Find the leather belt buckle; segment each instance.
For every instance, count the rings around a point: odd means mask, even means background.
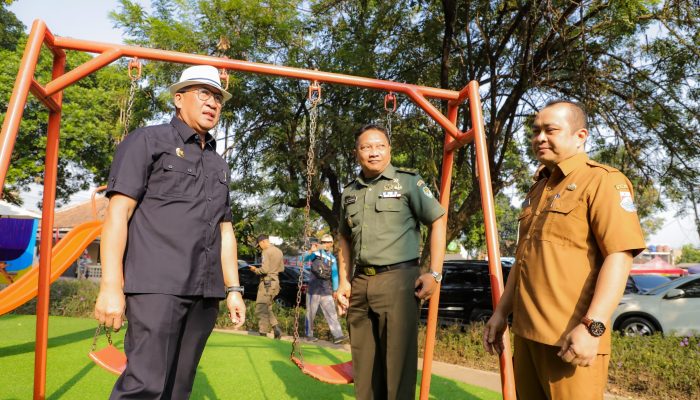
[[[364,267],[363,269],[364,274],[368,276],[373,276],[377,274],[377,273],[375,268],[370,266],[371,267]]]

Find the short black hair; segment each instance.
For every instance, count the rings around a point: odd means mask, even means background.
[[[367,124],[363,126],[358,130],[357,130],[354,136],[355,138],[355,143],[357,146],[357,142],[360,136],[367,131],[372,130],[376,130],[382,132],[385,136],[390,146],[391,144],[391,139],[389,135],[387,130],[382,126],[375,124]]]
[[[581,103],[574,101],[562,99],[555,99],[547,102],[543,108],[543,109],[548,107],[557,105],[562,104],[567,105],[572,111],[576,125],[577,129],[584,129],[588,130],[588,114],[585,108]]]
[[[265,240],[269,239],[268,235],[264,234],[260,234],[256,239],[256,242],[259,243]]]

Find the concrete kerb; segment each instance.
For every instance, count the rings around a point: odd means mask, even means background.
[[[433,361],[432,373],[442,377],[480,387],[497,392],[501,391],[500,373],[479,370],[463,366],[445,363],[438,361]],[[323,340],[319,340],[315,342],[308,342],[306,343],[342,351],[350,352],[350,344],[334,344],[331,342]],[[255,335],[256,332],[243,331],[224,329],[216,329],[213,331],[224,333],[246,335]],[[634,400],[634,397],[624,397],[606,393],[605,400]],[[283,336],[282,340],[291,342],[294,338],[291,336]],[[421,369],[423,360],[419,358],[418,363],[419,370]],[[267,337],[272,338],[272,332]]]

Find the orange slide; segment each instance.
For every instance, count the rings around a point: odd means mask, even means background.
[[[95,220],[81,224],[75,227],[63,238],[53,246],[52,254],[50,279],[52,283],[76,260],[77,260],[90,243],[100,236],[103,222]],[[34,265],[28,272],[23,275],[13,283],[0,292],[0,315],[10,312],[33,298],[37,295],[38,289],[38,274],[39,270],[38,265]]]

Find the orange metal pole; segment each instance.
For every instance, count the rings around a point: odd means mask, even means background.
[[[469,99],[471,118],[473,122],[474,141],[476,152],[476,159],[484,218],[490,277],[491,278],[492,300],[494,307],[498,304],[503,293],[504,288],[495,213],[495,208],[488,161],[488,154],[484,129],[484,123],[478,83],[473,81],[468,84],[469,92]],[[509,332],[507,328],[504,337],[504,350],[500,356],[502,393],[505,400],[516,400]]]
[[[53,227],[57,174],[62,98],[62,93],[58,93],[54,98],[59,109],[58,111],[50,111],[48,121],[47,139],[45,165],[43,203],[42,210],[40,253],[38,285],[38,297],[36,315],[35,369],[34,390],[34,399],[44,399],[46,387],[46,362],[48,338],[48,328],[49,294],[52,246],[51,233]],[[56,78],[62,75],[65,69],[65,56],[54,56],[52,77]]]
[[[103,53],[63,75],[55,78],[47,84],[45,90],[47,95],[51,95],[60,91],[83,78],[122,57],[122,51],[116,48],[107,50]]]
[[[414,90],[409,90],[408,94],[413,100],[417,104],[439,124],[445,129],[446,133],[458,140],[465,140],[465,134],[458,129],[454,123],[453,123],[446,117],[421,94]]]
[[[207,56],[170,51],[104,43],[61,37],[55,37],[54,42],[55,46],[66,49],[97,53],[103,53],[109,50],[119,49],[123,56],[136,57],[143,59],[190,64],[205,64],[224,69],[300,79],[353,86],[404,93],[415,91],[423,96],[447,100],[456,100],[459,96],[459,92],[449,90],[416,85],[335,73],[280,66]]]
[[[43,21],[35,20],[30,32],[13,90],[8,105],[7,113],[0,132],[0,188],[4,187],[5,180],[20,123],[23,113],[24,107],[33,78],[37,62],[46,30],[46,26]],[[2,190],[0,189],[0,196],[2,196]]]
[[[45,88],[42,87],[41,84],[34,79],[32,81],[30,88],[30,92],[38,99],[48,108],[52,111],[56,111],[60,110],[60,108],[53,97],[47,95]]]
[[[421,381],[420,400],[428,400],[431,380],[431,375],[437,325],[437,321],[440,292],[440,285],[430,298],[427,321]],[[446,150],[448,144],[456,141],[454,137],[445,133],[440,189],[440,204],[446,211],[442,218],[446,229],[448,220],[454,152]],[[448,104],[448,110],[447,117],[452,124],[456,124],[458,113],[458,104]],[[438,272],[442,272],[444,257],[438,264]]]

